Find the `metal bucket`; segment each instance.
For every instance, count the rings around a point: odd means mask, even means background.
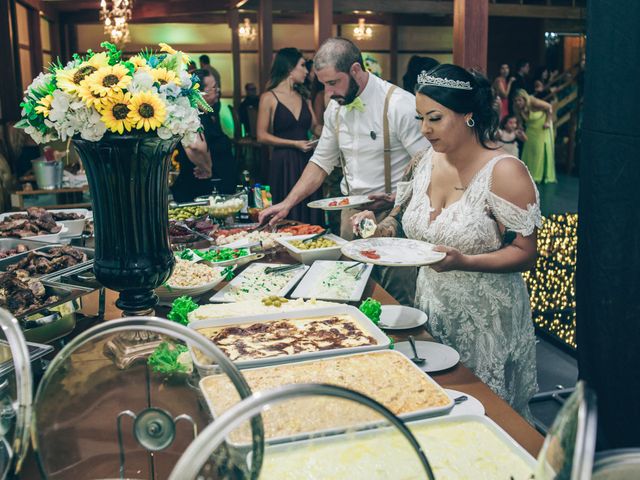
[[[37,160],[32,160],[33,169],[37,184],[39,189],[50,190],[56,189],[62,187],[63,175],[64,167],[63,162],[59,160],[55,161]]]

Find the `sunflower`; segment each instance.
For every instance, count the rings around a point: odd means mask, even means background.
[[[165,106],[162,100],[154,93],[150,91],[136,93],[132,96],[129,106],[130,110],[128,118],[134,128],[139,129],[144,128],[145,131],[154,130],[162,125],[166,116]]]
[[[102,67],[97,71],[90,75],[87,79],[89,86],[94,93],[102,97],[120,91],[128,86],[132,79],[127,68],[123,65],[119,64],[118,65]]]
[[[129,118],[131,103],[131,93],[124,93],[120,91],[112,94],[102,100],[102,105],[100,109],[101,113],[101,118],[106,127],[112,132],[122,134],[124,130],[131,131],[132,123]]]
[[[39,105],[35,107],[35,113],[42,114],[45,118],[48,117],[51,106],[53,99],[53,95],[50,94],[40,99],[37,103]]]
[[[80,83],[77,89],[77,94],[85,104],[89,107],[95,107],[99,112],[102,107],[101,99],[103,99],[91,89],[90,83],[87,78]]]
[[[108,56],[105,52],[101,52],[92,56],[92,57],[75,68],[60,70],[56,71],[56,81],[58,88],[70,94],[75,94],[81,82],[100,68],[108,66]]]
[[[139,55],[135,55],[135,56],[130,57],[128,61],[134,65],[135,69],[135,71],[138,71],[142,69],[147,69],[149,68],[147,62],[143,57]]]
[[[172,70],[168,70],[162,67],[154,69],[150,72],[154,78],[154,82],[158,83],[162,85],[172,82],[177,85],[181,85],[180,79],[176,72]]]
[[[159,43],[159,45],[161,48],[161,52],[165,52],[169,54],[175,54],[178,52],[166,43]]]

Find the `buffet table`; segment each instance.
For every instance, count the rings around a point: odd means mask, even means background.
[[[456,367],[440,373],[430,374],[439,384],[445,388],[455,389],[474,396],[484,405],[487,415],[499,425],[532,455],[537,456],[544,439],[530,424],[515,411],[467,368],[460,363]],[[370,278],[362,299],[371,297],[379,301],[384,305],[398,305],[397,301],[377,283]],[[392,331],[386,331],[397,342],[407,340],[409,335],[413,335],[417,340],[434,340],[424,328],[420,327],[412,330]],[[116,292],[109,292],[107,296],[105,319],[119,318],[120,312],[115,306]],[[262,260],[277,263],[294,263],[293,259],[286,253],[278,253]],[[92,313],[96,310],[97,295],[96,298],[85,302]],[[166,315],[168,309],[160,307],[157,312],[160,316]],[[215,289],[222,289],[224,283]],[[202,298],[208,298],[207,294]]]

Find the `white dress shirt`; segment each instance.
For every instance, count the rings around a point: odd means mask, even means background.
[[[339,130],[339,144],[336,135],[336,115],[340,105],[334,100],[330,101],[324,113],[324,126],[320,140],[310,161],[314,163],[330,174],[334,167],[340,166],[338,153],[341,149],[345,163],[345,175],[352,195],[363,195],[385,191],[384,161],[383,111],[386,94],[392,84],[369,73],[367,84],[359,97],[364,105],[364,113],[354,108],[349,111],[344,107],[340,108]],[[420,123],[416,118],[415,96],[400,88],[396,88],[390,99],[388,112],[391,154],[391,179],[392,191],[396,191],[396,184],[401,180],[405,167],[414,155],[430,147],[420,130]],[[342,194],[347,194],[347,185],[344,178],[341,185]]]

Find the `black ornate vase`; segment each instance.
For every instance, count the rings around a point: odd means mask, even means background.
[[[95,257],[94,270],[97,280],[107,288],[120,292],[116,305],[127,315],[144,315],[152,312],[159,299],[153,290],[165,282],[171,275],[175,262],[170,246],[168,231],[168,173],[171,155],[179,140],[178,136],[165,141],[154,135],[107,135],[97,142],[74,138],[73,142],[85,168],[91,193],[94,221],[95,243]]]

